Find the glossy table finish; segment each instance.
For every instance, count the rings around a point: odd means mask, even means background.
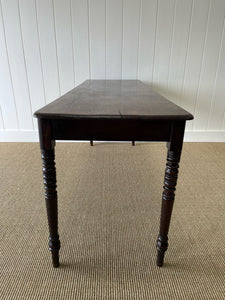
[[[160,227],[159,235],[157,241],[157,266],[163,266],[164,254],[168,246],[168,234],[175,193],[174,195],[177,180],[179,163],[181,154],[185,126],[186,120],[190,120],[194,117],[189,113],[155,92],[147,85],[137,80],[87,80],[82,84],[56,100],[37,111],[34,115],[38,118],[40,145],[42,154],[45,195],[50,235],[49,240],[49,248],[52,252],[53,266],[58,268],[59,262],[59,254],[60,244],[58,232],[58,221],[57,202],[55,156],[54,152],[55,140],[105,140],[112,141],[166,141],[168,150],[162,200]]]

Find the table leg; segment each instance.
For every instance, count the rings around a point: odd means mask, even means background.
[[[164,260],[164,255],[168,247],[168,234],[171,217],[175,195],[176,186],[177,182],[178,174],[179,163],[182,149],[183,139],[185,125],[185,121],[176,121],[173,126],[171,136],[170,142],[168,142],[167,147],[168,147],[167,160],[164,182],[164,188],[162,198],[161,214],[160,227],[159,235],[157,241],[157,249],[158,253],[157,258],[157,265],[162,268]]]
[[[40,120],[39,125],[39,131],[41,151],[42,162],[43,170],[43,177],[45,193],[46,206],[48,219],[49,231],[50,234],[49,239],[49,250],[51,250],[53,267],[59,267],[59,256],[60,242],[58,232],[58,212],[56,182],[55,154],[54,148],[55,144],[54,140],[51,139],[51,127],[50,123],[45,121]]]

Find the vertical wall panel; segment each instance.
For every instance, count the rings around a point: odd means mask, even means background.
[[[36,2],[37,10],[38,24],[40,44],[41,52],[41,56],[43,68],[43,72],[45,88],[46,96],[46,102],[48,103],[52,101],[58,97],[60,93],[59,84],[59,78],[57,57],[56,52],[55,35],[54,22],[53,5],[52,0],[37,0]]]
[[[154,69],[153,80],[153,87],[159,91],[164,94],[166,93],[168,77],[170,56],[172,43],[173,29],[174,16],[175,6],[175,0],[169,0],[167,1],[159,0],[158,12],[157,31],[155,53]]]
[[[3,117],[1,109],[1,104],[0,107],[0,130],[3,130],[4,128]]]
[[[210,106],[210,102],[213,92],[213,86],[216,74],[218,61],[219,57],[219,52],[221,44],[221,37],[223,29],[224,20],[225,12],[225,0],[217,0],[217,5],[215,5],[214,0],[212,3],[209,18],[209,23],[207,35],[206,43],[203,60],[202,70],[200,78],[200,83],[199,87],[197,100],[196,105],[194,125],[194,129],[201,130],[206,130],[207,128]]]
[[[6,40],[8,52],[13,85],[16,103],[18,117],[20,129],[25,130],[33,130],[33,120],[31,110],[31,104],[30,100],[29,89],[27,79],[27,72],[24,57],[24,52],[22,39],[21,34],[20,17],[19,15],[18,4],[16,0],[9,1],[6,0],[2,1],[3,17],[5,26]]]
[[[63,0],[65,1],[58,0],[54,0],[55,23],[57,52],[58,56],[59,73],[61,92],[63,94],[70,90],[74,87],[74,68],[73,49],[73,45],[71,21],[71,13],[70,0]]]
[[[6,130],[14,129],[18,130],[18,123],[16,111],[15,101],[14,97],[12,84],[8,61],[6,43],[5,45],[4,26],[2,17],[1,2],[0,5],[0,101],[1,109],[2,121],[4,124]]]
[[[122,43],[122,21],[123,15],[122,17],[123,9],[123,0],[106,0],[106,7],[106,79],[120,79],[122,74],[121,73],[122,63],[121,59]]]
[[[87,0],[82,1],[78,0],[72,0],[71,10],[72,20],[72,28],[73,40],[74,50],[75,72],[75,81],[76,85],[81,83],[85,80],[90,78],[89,62],[89,45],[88,22],[88,9]]]
[[[225,35],[225,24],[224,22],[223,29],[223,33],[221,41],[221,46],[217,72],[213,91],[213,96],[211,100],[210,114],[209,117],[208,128],[206,129],[215,130],[222,130],[224,114],[225,114]]]
[[[106,0],[89,0],[90,24],[90,52],[91,74],[91,78],[100,79],[104,79],[105,77],[106,66],[105,64],[106,56],[105,47],[106,39],[105,41],[106,29],[106,16],[105,12],[106,8]]]
[[[181,106],[193,114],[194,112],[197,94],[199,80],[201,69],[202,59],[203,55],[207,24],[208,15],[209,7],[209,0],[199,0],[193,2],[193,10],[192,21],[190,31],[190,37],[189,46],[187,50],[187,59],[185,71],[184,76],[184,82],[182,95],[180,103]],[[192,127],[193,120],[192,122],[187,122],[186,127],[189,131]]]
[[[40,57],[40,50],[38,38],[37,25],[36,13],[34,0],[20,0],[19,3],[20,12],[21,20],[21,25],[23,40],[25,56],[28,77],[28,81],[30,90],[31,103],[32,107],[32,114],[38,109],[45,105],[45,99],[43,82],[42,69]],[[37,122],[34,122],[35,128],[37,130]]]
[[[37,129],[36,122],[33,118],[32,113],[41,106],[54,100],[75,86],[87,79],[139,79],[151,84],[156,90],[195,115],[195,120],[187,123],[186,129],[197,134],[200,130],[210,137],[209,131],[214,131],[219,140],[222,135],[220,131],[225,131],[225,63],[225,0],[219,0],[64,0],[0,0],[0,136],[5,131],[14,131],[15,135],[11,132],[9,136],[17,136],[18,131],[26,137],[26,131]]]
[[[141,0],[124,0],[123,19],[123,42],[122,65],[122,79],[137,79],[138,56],[139,42],[140,8]]]
[[[225,113],[224,111],[223,123],[222,124],[222,128],[221,128],[224,132],[225,128]]]
[[[142,0],[141,19],[141,23],[139,42],[140,40],[139,56],[138,73],[138,77],[140,80],[152,82],[153,67],[154,55],[155,44],[156,22],[158,10],[158,0],[148,1],[150,0]]]
[[[180,100],[182,93],[184,75],[184,71],[186,63],[189,35],[190,26],[192,10],[192,5],[193,1],[179,0],[176,4],[175,16],[174,17],[175,19],[171,53],[169,70],[168,85],[167,95],[169,99],[178,104]]]

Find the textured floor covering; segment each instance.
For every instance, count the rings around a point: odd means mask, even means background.
[[[42,182],[39,146],[35,143],[1,143],[0,148],[0,205],[1,209],[0,220],[0,300],[33,299],[107,299],[225,299],[225,234],[225,143],[186,143],[184,147],[169,238],[169,249],[165,257],[165,264],[163,268],[155,267],[156,254],[155,243],[158,232],[162,187],[165,166],[166,148],[164,143],[138,144],[134,147],[129,144],[96,144],[91,148],[88,143],[58,143],[56,147],[56,160],[58,183],[59,207],[59,226],[61,242],[60,260],[62,265],[57,269],[52,268],[50,255],[47,245],[48,233]]]

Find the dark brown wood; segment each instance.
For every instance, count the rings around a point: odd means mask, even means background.
[[[170,120],[140,120],[136,119],[132,120],[118,119],[87,119],[77,119],[73,120],[61,119],[55,119],[51,120],[53,131],[53,138],[56,140],[79,140],[112,141],[133,141],[131,140],[140,141],[170,141],[170,136],[172,121]]]
[[[163,141],[167,142],[168,151],[162,200],[161,217],[159,235],[157,241],[157,248],[158,252],[157,265],[162,267],[165,253],[168,246],[168,234],[174,200],[174,194],[176,186],[185,125],[186,120],[194,119],[192,115],[155,92],[148,86],[137,80],[88,80],[62,97],[39,110],[34,115],[38,118],[40,143],[43,165],[43,173],[46,203],[50,236],[49,241],[49,247],[52,253],[53,265],[56,268],[59,264],[59,254],[60,244],[58,232],[58,221],[57,202],[55,156],[54,152],[55,140],[89,140],[92,147],[94,140],[98,141],[102,140],[107,141],[132,141],[133,147],[136,141]]]
[[[167,156],[167,162],[166,166],[164,183],[162,199],[161,213],[160,228],[159,235],[157,241],[157,248],[158,252],[157,259],[157,264],[160,268],[163,264],[165,251],[167,250],[168,246],[168,234],[169,228],[172,212],[174,200],[177,181],[179,164],[183,142],[183,138],[185,126],[185,121],[175,121],[172,127],[171,136],[170,142],[167,145],[168,149]]]
[[[36,112],[34,115],[40,118],[60,119],[64,118],[68,119],[87,118],[103,118],[116,119],[114,118],[137,119],[160,120],[164,119],[171,120],[188,120],[193,118],[192,115],[180,107],[171,102],[162,96],[158,94],[147,85],[138,80],[87,80],[82,84],[56,100]]]
[[[52,138],[52,134],[51,121],[39,119],[39,137],[40,141],[42,162],[43,170],[43,177],[45,193],[45,197],[49,229],[49,249],[52,254],[52,260],[54,268],[59,266],[59,256],[60,242],[58,232],[58,215],[56,181],[55,155],[54,148],[55,143]]]

